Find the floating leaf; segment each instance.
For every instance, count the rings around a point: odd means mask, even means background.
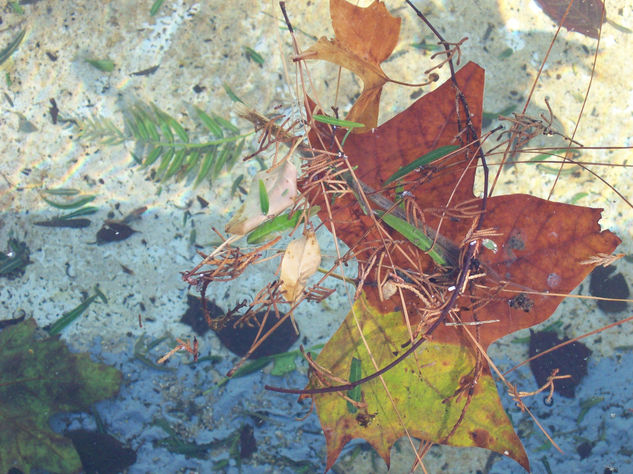
[[[384,84],[390,80],[380,67],[380,63],[387,59],[397,44],[401,21],[389,13],[383,3],[375,1],[368,8],[359,8],[343,0],[331,0],[330,5],[330,12],[336,39],[332,40],[322,37],[303,54],[308,59],[323,59],[344,67],[352,71],[362,79],[364,87],[360,96],[356,101],[346,118],[348,121],[365,124],[365,128],[357,130],[371,129],[377,125],[380,95]]]
[[[301,295],[306,285],[307,279],[317,271],[321,261],[321,256],[318,242],[314,231],[308,230],[305,235],[290,242],[284,254],[281,265],[281,292],[288,302],[294,303]]]
[[[291,162],[287,161],[272,169],[260,171],[254,176],[244,203],[229,222],[226,227],[226,232],[234,234],[243,235],[254,229],[269,218],[277,215],[293,205],[297,192],[297,186],[296,182],[297,174],[296,168]],[[269,206],[268,213],[262,213],[260,187],[260,181],[262,181],[268,196]]]
[[[604,11],[604,3],[600,0],[535,0],[540,7],[556,24],[560,24],[562,18],[569,7],[568,13],[562,26],[570,31],[577,32],[592,38],[598,38],[601,25],[606,19],[606,14]]]
[[[593,268],[583,262],[592,256],[611,253],[620,242],[614,234],[599,229],[600,210],[553,202],[527,195],[489,196],[484,217],[485,226],[496,229],[497,253],[483,246],[477,259],[486,276],[466,286],[454,305],[461,325],[438,325],[413,357],[406,358],[382,376],[403,420],[396,416],[384,387],[373,381],[361,385],[368,412],[354,415],[348,412],[346,401],[337,394],[312,394],[328,443],[327,468],[331,467],[344,445],[353,438],[365,438],[389,464],[391,444],[408,433],[427,442],[461,446],[479,446],[507,455],[528,469],[528,458],[502,407],[487,363],[466,334],[470,324],[477,324],[477,341],[484,350],[496,339],[546,320],[561,302],[564,294],[571,292]],[[412,162],[439,147],[454,145],[465,110],[456,110],[455,91],[450,81],[414,102],[409,108],[371,132],[350,135],[345,148],[348,163],[360,181],[372,189],[381,189],[384,182]],[[411,188],[412,198],[424,213],[427,227],[441,230],[441,237],[457,247],[473,225],[473,217],[444,220],[440,228],[437,209],[468,202],[477,210],[482,204],[473,194],[476,164],[471,161],[473,150],[463,150],[442,161],[431,174]],[[400,305],[407,304],[411,328],[421,322],[417,299],[380,299],[376,270],[366,276],[363,292],[363,307],[354,305],[355,315],[379,368],[393,362],[409,338]],[[326,227],[336,226],[336,235],[350,247],[359,261],[369,262],[385,236],[351,192],[332,201],[328,211],[319,214]],[[363,367],[374,367],[351,316],[347,318],[316,361],[342,379],[348,377],[352,358],[359,358]],[[456,73],[456,80],[467,102],[476,134],[481,128],[484,71],[471,62]],[[409,239],[399,244],[400,251],[390,254],[390,265],[406,269],[416,262],[416,272],[432,273],[436,263]],[[474,390],[468,407],[463,397],[453,395],[465,390]],[[316,132],[309,135],[313,148],[323,147]],[[325,208],[323,196],[314,196],[309,203]],[[395,188],[382,191],[394,202],[398,199]],[[521,303],[515,298],[529,288]],[[449,295],[456,289],[447,285],[444,291]],[[473,307],[472,301],[483,301],[487,304]],[[471,374],[478,372],[475,386]],[[313,377],[311,387],[319,386]],[[392,239],[402,241],[396,233]]]

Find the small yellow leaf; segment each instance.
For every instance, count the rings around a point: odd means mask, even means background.
[[[243,235],[249,232],[267,220],[276,216],[293,205],[297,194],[297,171],[295,166],[287,161],[275,168],[258,172],[253,179],[243,205],[235,214],[226,226],[225,231],[232,234]],[[267,212],[264,213],[261,198],[262,194],[267,194],[268,201]],[[265,189],[261,189],[260,181]]]
[[[321,257],[319,245],[314,232],[310,230],[303,236],[290,242],[284,254],[281,265],[281,291],[287,301],[294,303],[301,295],[306,285],[308,278],[316,272],[321,262]]]

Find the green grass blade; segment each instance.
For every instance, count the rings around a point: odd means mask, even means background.
[[[244,102],[240,97],[236,95],[227,83],[223,83],[223,87],[225,91],[229,97],[233,102],[239,102],[244,103]]]
[[[7,47],[0,51],[0,65],[4,63],[17,49],[20,45],[26,34],[26,29],[22,29],[16,36],[7,46]]]
[[[419,229],[404,220],[397,217],[391,214],[376,211],[384,222],[390,227],[400,233],[403,237],[429,255],[438,265],[447,266],[448,264],[445,258],[440,253],[435,250],[431,250],[433,243],[433,241]]]
[[[56,208],[65,210],[74,209],[78,208],[92,201],[96,198],[96,195],[88,195],[81,197],[69,202],[65,203],[61,203],[53,201],[49,199],[44,196],[41,196],[44,201],[48,204]]]
[[[434,150],[413,161],[407,165],[401,168],[397,171],[385,181],[385,185],[402,177],[416,169],[422,167],[447,155],[458,149],[458,146],[449,145],[447,146],[440,147]]]
[[[347,128],[354,128],[365,127],[365,125],[361,123],[344,120],[318,114],[311,116],[315,121],[340,127]]]
[[[94,294],[81,303],[76,307],[70,311],[65,313],[52,324],[49,329],[49,334],[54,335],[58,334],[66,327],[79,317],[90,305],[99,295],[98,294]]]
[[[356,382],[362,378],[361,363],[360,359],[353,357],[351,362],[350,369],[350,373],[349,380],[351,383]],[[362,386],[358,385],[347,392],[347,396],[351,399],[356,402],[361,402],[361,387]],[[356,413],[358,408],[348,401],[347,404],[347,409],[349,413]]]
[[[109,59],[85,59],[85,61],[93,67],[103,72],[113,72],[115,65],[113,61]]]
[[[265,186],[264,182],[260,179],[258,184],[259,186],[259,192],[260,204],[261,210],[264,215],[267,215],[269,210],[269,202],[268,193]]]
[[[44,192],[51,195],[64,196],[71,196],[79,194],[80,192],[79,190],[72,188],[57,188],[55,189],[44,189],[43,192]]]
[[[288,213],[284,213],[269,220],[255,228],[252,232],[247,235],[247,244],[258,244],[272,238],[281,232],[288,230],[294,229],[299,221],[303,217],[303,212],[295,212],[292,216]],[[319,206],[313,206],[310,211],[310,217],[321,211]]]
[[[82,207],[72,212],[63,215],[58,218],[62,220],[71,219],[76,217],[90,215],[95,214],[98,210],[98,208],[93,206],[85,206],[87,207]]]
[[[256,63],[262,66],[265,62],[264,58],[257,52],[251,48],[247,46],[244,46],[244,49],[248,57]]]
[[[155,16],[158,12],[160,8],[164,2],[164,0],[155,0],[150,9],[150,16]]]

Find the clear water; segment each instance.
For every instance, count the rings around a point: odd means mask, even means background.
[[[275,4],[252,1],[220,2],[167,1],[150,17],[151,2],[119,1],[101,2],[21,2],[20,8],[5,5],[0,26],[0,45],[6,45],[23,29],[27,29],[22,44],[3,65],[0,123],[0,246],[13,236],[29,246],[31,263],[17,279],[0,278],[0,305],[5,319],[24,313],[44,327],[79,304],[98,284],[109,303],[94,302],[61,336],[74,351],[88,351],[94,359],[121,369],[124,380],[118,397],[95,405],[108,433],[135,450],[137,459],[127,472],[321,472],[325,464],[325,443],[316,414],[308,415],[309,403],[263,390],[264,384],[301,388],[306,382],[306,364],[297,357],[298,369],[281,376],[271,375],[271,367],[217,386],[238,358],[225,349],[210,331],[199,338],[201,355],[220,358],[191,365],[191,355],[181,351],[168,362],[169,371],[159,371],[135,357],[135,345],[169,337],[145,355],[153,362],[176,345],[175,338],[192,341],[193,329],[179,321],[187,308],[188,285],[180,277],[200,260],[196,250],[208,251],[218,239],[211,227],[221,229],[239,204],[239,192],[230,197],[235,178],[244,174],[244,183],[260,168],[255,162],[241,163],[194,188],[192,181],[158,183],[133,160],[134,141],[111,147],[90,136],[80,140],[74,122],[102,116],[123,128],[123,112],[137,101],[155,104],[182,122],[192,137],[202,135],[193,106],[232,120],[245,133],[252,128],[237,117],[224,85],[262,113],[293,110],[295,99],[291,44]],[[571,400],[558,397],[551,408],[535,396],[528,405],[564,451],[563,455],[550,446],[526,413],[520,413],[504,390],[501,395],[526,447],[534,472],[576,472],[632,472],[630,436],[633,406],[630,400],[633,361],[630,323],[584,340],[592,351],[588,375]],[[416,2],[447,37],[456,42],[467,35],[462,61],[476,61],[487,70],[485,111],[495,113],[524,103],[555,29],[534,3],[484,0],[476,2]],[[585,146],[631,146],[633,100],[629,84],[631,35],[606,23],[592,87],[576,139]],[[549,97],[559,131],[571,135],[587,89],[596,40],[563,31],[533,95],[531,115],[546,113],[545,97]],[[633,212],[624,200],[593,175],[583,172],[564,176],[555,188],[553,199],[604,208],[602,225],[622,236],[620,252],[630,254]],[[398,2],[387,3],[403,21],[400,43],[383,69],[393,78],[415,84],[429,66],[431,53],[413,45],[434,41],[409,9]],[[424,461],[429,472],[521,472],[514,461],[497,459],[485,450],[434,447]],[[44,203],[41,192],[47,188],[73,188],[96,196],[90,226],[80,229],[34,226],[63,212]],[[343,294],[320,305],[306,305],[296,317],[304,347],[326,342],[344,316],[348,307]],[[559,320],[566,336],[575,337],[630,315],[628,311],[604,314],[591,299],[567,301],[545,325]],[[331,35],[326,1],[286,2],[302,48],[321,35]],[[496,193],[527,192],[546,198],[555,178],[544,168],[518,166],[505,171]],[[275,277],[273,264],[236,281],[208,288],[208,296],[226,310]],[[335,472],[383,472],[386,466],[364,443],[354,440],[342,453]],[[140,206],[148,209],[129,225],[137,232],[124,240],[97,245],[97,233],[106,219],[120,220]],[[518,333],[495,345],[490,354],[503,370],[527,358],[527,345],[511,342],[528,334]],[[406,108],[415,90],[390,85],[384,89],[381,121]],[[628,168],[591,167],[596,173],[630,199]],[[57,431],[97,427],[93,414],[63,414],[51,421]],[[314,64],[314,79],[323,97],[334,97],[336,70]],[[633,24],[632,2],[608,2],[608,18],[624,28]],[[408,444],[401,441],[392,453],[392,472],[408,472],[414,457]],[[586,151],[581,155],[585,162],[624,163],[630,151]],[[359,91],[359,82],[343,74],[338,101],[344,111]],[[247,424],[253,428],[257,451],[241,460],[237,438]],[[199,457],[179,453],[164,440],[169,438],[202,447]],[[537,386],[526,368],[510,380],[529,392]],[[113,71],[101,71],[85,60],[112,60]],[[617,268],[630,281],[631,263],[621,260]],[[542,138],[547,147],[561,146],[557,137]],[[255,141],[250,136],[244,149],[254,151]],[[585,457],[577,449],[582,445],[592,447]],[[261,54],[261,65],[245,46]],[[588,281],[580,291],[588,295]]]

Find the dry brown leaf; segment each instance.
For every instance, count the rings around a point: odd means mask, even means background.
[[[251,183],[244,203],[225,227],[225,231],[232,234],[243,235],[249,232],[267,220],[279,214],[294,204],[297,193],[297,171],[295,166],[287,161],[275,168],[258,172],[254,177]],[[262,213],[259,186],[260,179],[264,184],[268,195],[269,209],[267,214]]]
[[[302,55],[307,59],[323,59],[348,69],[359,76],[363,82],[363,91],[348,114],[347,120],[365,124],[365,128],[359,131],[371,129],[377,126],[380,97],[383,85],[390,80],[380,67],[380,63],[389,57],[398,42],[401,20],[393,16],[388,12],[383,3],[376,1],[366,8],[359,8],[343,0],[331,0],[330,4],[331,16],[336,39],[332,40],[322,37]]]
[[[288,302],[294,303],[301,295],[306,285],[307,279],[317,271],[321,261],[321,257],[319,245],[314,231],[310,230],[301,237],[290,242],[284,254],[281,265],[281,291]]]

